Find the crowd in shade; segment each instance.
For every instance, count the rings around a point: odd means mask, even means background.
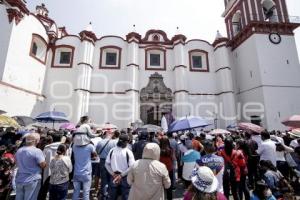
[[[96,130],[91,123],[90,117],[84,116],[73,131],[38,128],[23,135],[18,135],[13,128],[1,128],[0,133],[0,199],[33,200],[63,200],[68,198],[68,191],[73,190],[71,199],[128,200],[169,200],[174,199],[174,191],[182,191],[181,197],[185,200],[224,200],[228,199],[241,200],[272,200],[279,199],[286,200],[295,199],[299,192],[300,162],[300,139],[288,132],[272,131],[234,130],[227,134],[218,134],[210,135],[204,130],[192,130],[173,132],[151,132],[144,130],[124,130],[110,129],[103,131]]]

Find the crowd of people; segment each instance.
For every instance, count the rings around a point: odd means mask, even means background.
[[[192,130],[175,133],[171,133],[124,130],[111,130],[101,131],[93,130],[88,117],[84,116],[80,121],[76,130],[72,131],[61,130],[57,131],[45,128],[39,128],[24,135],[18,135],[13,128],[0,129],[0,199],[9,199],[15,194],[15,200],[44,200],[48,198],[52,200],[63,200],[67,198],[69,188],[73,189],[72,200],[83,199],[116,200],[120,198],[124,200],[169,200],[173,199],[174,190],[183,187],[182,195],[184,200],[225,200],[231,198],[235,200],[270,200],[281,199],[286,200],[295,199],[299,188],[300,166],[300,139],[294,137],[287,132],[264,131],[259,133],[249,130],[236,130],[227,135],[209,135],[204,130],[196,131]]]

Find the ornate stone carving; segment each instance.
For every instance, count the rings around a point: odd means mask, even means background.
[[[150,76],[149,81],[146,87],[141,89],[141,97],[140,95],[141,101],[145,102],[149,101],[156,102],[172,102],[173,94],[172,96],[172,91],[171,89],[166,87],[165,83],[164,83],[162,75],[161,75],[156,72]]]

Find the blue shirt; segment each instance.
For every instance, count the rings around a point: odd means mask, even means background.
[[[74,180],[81,181],[85,182],[91,179],[92,167],[91,163],[92,153],[95,152],[95,147],[91,144],[89,144],[84,146],[80,146],[74,145],[73,147],[73,151],[75,163],[74,168]]]
[[[250,200],[260,200],[257,196],[253,194],[250,198]],[[266,200],[276,200],[276,199],[273,195],[269,197],[268,196]]]
[[[117,145],[118,140],[114,139],[103,139],[103,140],[99,142],[96,148],[97,150],[98,155],[99,155],[100,159],[106,159],[108,155],[108,154],[112,148],[116,147]],[[100,156],[99,154],[101,150],[103,148],[104,148],[101,153]],[[107,142],[107,146],[106,144]]]
[[[41,174],[42,170],[39,164],[45,161],[45,158],[43,152],[39,149],[33,146],[26,146],[19,149],[16,154],[16,161],[18,169],[16,176],[16,183],[29,183],[33,181],[41,179]]]
[[[220,156],[218,156],[214,154],[203,155],[198,161],[197,159],[197,164],[200,166],[205,166],[210,168],[216,175],[223,169],[224,165],[224,159]]]

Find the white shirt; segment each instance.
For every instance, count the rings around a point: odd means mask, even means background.
[[[290,146],[290,147],[295,148],[299,146],[300,146],[298,142],[298,139],[295,139],[291,141]]]
[[[275,142],[271,141],[273,140],[268,139],[268,140],[263,141],[259,147],[257,151],[257,152],[260,156],[260,160],[267,160],[271,161],[274,166],[276,167],[276,147]]]
[[[252,134],[251,139],[257,143],[257,144],[259,148],[262,142],[261,135],[253,135]]]
[[[110,165],[113,172],[118,172],[123,173],[128,170],[127,169],[133,165],[135,161],[133,153],[127,148],[125,148],[115,147],[111,149],[106,159],[106,164]],[[127,163],[127,153],[129,158]]]

